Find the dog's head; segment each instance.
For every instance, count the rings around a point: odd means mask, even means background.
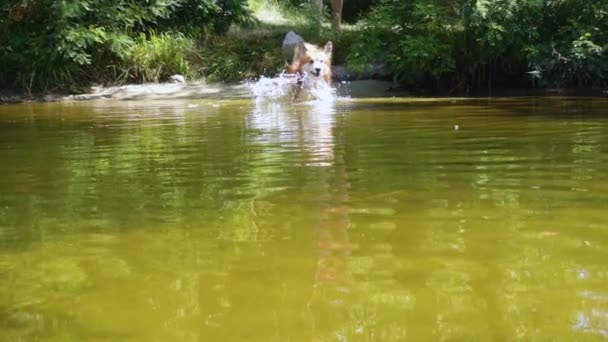
[[[330,73],[331,60],[333,47],[332,42],[327,42],[323,49],[321,49],[313,45],[299,42],[296,48],[295,59],[299,61],[300,65],[300,70],[314,77],[322,77]]]

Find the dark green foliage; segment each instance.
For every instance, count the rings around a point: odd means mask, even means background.
[[[254,21],[244,0],[4,0],[0,5],[0,87],[30,91],[56,89],[78,91],[84,86],[94,83],[162,81],[172,74],[179,73],[191,78],[206,76],[213,80],[234,81],[253,78],[263,74],[273,74],[285,67],[280,52],[281,38],[287,30],[294,29],[309,41],[321,45],[331,39],[334,43],[334,64],[346,63],[364,69],[375,63],[386,64],[396,83],[437,90],[466,92],[494,87],[565,86],[586,86],[605,85],[608,80],[608,0],[345,0],[343,18],[352,22],[364,14],[362,22],[341,32],[329,30],[329,1],[325,1],[325,11],[321,15],[315,6],[316,0],[273,0],[277,8],[289,14],[288,20],[276,25]],[[228,30],[235,23],[243,27],[255,26],[255,30]],[[256,6],[272,4],[258,1]]]
[[[349,54],[349,62],[364,68],[377,58],[386,61],[398,83],[420,84],[426,82],[432,88],[463,89],[489,87],[493,85],[514,86],[529,85],[533,77],[548,86],[575,85],[598,85],[605,81],[605,73],[608,69],[606,49],[608,42],[608,0],[579,1],[571,0],[451,0],[447,1],[425,0],[403,1],[381,0],[367,16],[364,29]]]
[[[582,2],[571,0],[554,1],[550,7],[546,5],[543,9],[542,25],[538,26],[539,42],[537,49],[532,51],[530,60],[544,70],[548,79],[556,83],[577,85],[596,84],[606,81],[608,70],[608,0],[591,0]]]
[[[371,7],[379,2],[379,0],[345,0],[343,9],[342,18],[346,23],[356,23],[364,14],[368,12]],[[306,8],[311,4],[316,2],[316,0],[277,0],[277,3],[287,7],[296,8]],[[323,2],[328,12],[331,7],[331,0],[324,0]]]
[[[168,15],[160,17],[159,24],[162,28],[186,30],[193,28],[210,27],[216,33],[225,33],[232,23],[248,24],[252,23],[250,15],[247,9],[245,0],[173,0],[169,1],[165,0],[165,2],[175,2],[174,9]]]
[[[9,0],[0,6],[0,64],[4,67],[0,72],[0,86],[21,88],[27,90],[56,88],[69,89],[95,79],[115,79],[119,76],[136,80],[148,80],[139,73],[131,75],[131,70],[120,70],[126,60],[134,60],[130,47],[146,45],[140,41],[155,32],[169,32],[177,30],[224,32],[231,23],[246,20],[248,15],[244,0],[154,0],[146,1],[124,0]],[[183,68],[174,66],[175,72]],[[168,43],[168,36],[161,36]],[[150,48],[159,42],[152,42]]]
[[[205,42],[205,48],[201,49],[201,56],[200,54],[202,68],[201,73],[205,75],[212,81],[224,81],[229,82],[253,79],[261,75],[277,75],[285,66],[285,61],[282,55],[280,42],[274,39],[271,35],[263,33],[251,33],[249,34],[232,34],[222,37],[213,37]]]
[[[379,2],[379,0],[344,0],[344,4],[342,16],[343,21],[350,23],[355,23],[365,15],[369,11],[371,7]]]

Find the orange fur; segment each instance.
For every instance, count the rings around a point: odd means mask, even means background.
[[[331,60],[333,47],[331,42],[328,42],[323,48],[307,43],[299,42],[295,49],[293,60],[288,69],[290,73],[298,73],[302,75],[317,77],[329,85],[331,81],[332,72],[331,67]]]

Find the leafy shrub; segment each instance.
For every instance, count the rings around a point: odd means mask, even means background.
[[[190,64],[189,59],[194,52],[195,43],[192,39],[186,38],[183,34],[177,33],[162,33],[158,36],[155,32],[150,32],[149,37],[142,33],[136,40],[125,57],[123,63],[128,75],[129,79],[139,82],[157,82],[163,80],[174,74],[181,74],[191,78],[197,76]]]
[[[378,2],[378,0],[346,0],[343,9],[342,18],[345,22],[354,23],[362,17],[370,8],[372,6]],[[287,9],[291,8],[300,9],[309,7],[317,2],[316,0],[270,0],[274,1],[283,7]],[[323,2],[325,7],[329,9],[331,5],[331,0],[324,0]],[[254,0],[254,2],[260,2],[263,0]],[[262,2],[268,2],[266,0]]]
[[[455,70],[454,56],[451,54],[453,41],[456,37],[459,29],[453,18],[455,14],[449,6],[441,5],[435,5],[433,1],[398,2],[385,0],[373,9],[365,23],[364,32],[354,44],[348,59],[353,65],[363,68],[380,58],[386,60],[394,75],[396,82],[409,81],[411,77],[420,73],[427,73],[439,77]]]
[[[545,85],[589,85],[598,84],[606,80],[604,73],[608,70],[605,48],[608,44],[608,3],[604,0],[593,0],[582,2],[571,0],[544,1],[536,0],[452,0],[446,1],[424,0],[404,1],[380,0],[366,17],[363,31],[355,41],[347,58],[351,64],[363,69],[377,59],[384,60],[394,75],[397,83],[420,84],[421,79],[431,80],[434,87],[445,85],[452,89],[490,86],[494,83],[508,86],[530,84],[529,71],[539,71]]]
[[[202,72],[210,81],[223,81],[230,82],[248,79],[253,79],[263,75],[275,75],[285,68],[285,62],[280,49],[280,44],[268,34],[261,33],[244,35],[238,34],[232,34],[222,37],[214,37],[205,42],[200,55],[200,63],[202,66]]]
[[[249,14],[245,0],[167,0],[159,1],[105,0],[6,0],[0,4],[0,65],[4,66],[0,72],[0,87],[15,87],[28,90],[37,89],[68,89],[90,82],[93,74],[95,78],[124,77],[124,61],[146,61],[150,64],[135,72],[134,77],[142,80],[162,77],[163,72],[154,63],[171,62],[162,69],[185,70],[185,65],[172,42],[185,40],[174,35],[162,35],[177,29],[195,31],[224,32],[232,22],[245,22]],[[158,47],[165,50],[147,60],[142,52]],[[159,31],[159,36],[148,42],[144,42],[141,37]],[[132,45],[139,50],[132,53],[127,52]],[[136,70],[141,65],[134,65]]]
[[[582,2],[571,0],[562,0],[553,2],[543,10],[542,22],[539,26],[540,38],[531,50],[529,61],[530,65],[543,72],[541,81],[548,85],[562,86],[573,85],[594,85],[605,84],[608,77],[608,3],[603,0],[593,0]]]

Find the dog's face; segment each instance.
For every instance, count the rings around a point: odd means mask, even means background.
[[[301,42],[297,45],[295,58],[299,61],[300,67],[300,71],[305,73],[313,77],[326,77],[331,71],[330,69],[332,52],[333,46],[331,42],[327,42],[323,49],[321,49],[313,45]]]

